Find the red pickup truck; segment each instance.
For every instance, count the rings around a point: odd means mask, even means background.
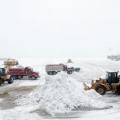
[[[33,79],[34,80],[40,77],[38,72],[33,71],[33,69],[29,67],[24,67],[26,68],[10,68],[8,72],[8,74],[9,74],[15,79],[22,79],[24,77],[28,77],[28,79]]]

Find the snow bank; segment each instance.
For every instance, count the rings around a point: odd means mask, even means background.
[[[54,76],[46,76],[46,82],[43,86],[39,87],[36,89],[30,94],[29,94],[27,98],[25,96],[20,98],[16,100],[17,104],[22,105],[26,105],[30,104],[34,105],[38,104],[40,108],[41,109],[47,112],[52,115],[53,115],[56,113],[62,113],[69,112],[75,110],[84,110],[85,108],[90,110],[91,109],[103,109],[109,106],[106,105],[106,104],[98,100],[99,97],[102,97],[93,90],[89,91],[89,92],[84,91],[83,84],[71,77],[65,73],[59,73],[58,75]]]

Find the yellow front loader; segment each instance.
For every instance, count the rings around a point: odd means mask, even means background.
[[[113,91],[119,94],[120,94],[120,80],[118,74],[118,72],[107,72],[107,76],[106,79],[102,79],[96,80],[94,82],[94,79],[91,83],[91,86],[90,87],[84,83],[84,89],[87,90],[93,89],[100,94],[103,95],[108,91]]]

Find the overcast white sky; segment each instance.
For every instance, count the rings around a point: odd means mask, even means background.
[[[114,51],[114,52],[119,53],[120,49],[120,0],[0,0],[0,57],[79,57],[102,57]]]

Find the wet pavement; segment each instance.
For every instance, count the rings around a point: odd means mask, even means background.
[[[20,87],[13,89],[15,90],[12,89],[8,91],[3,93],[4,94],[0,94],[0,99],[2,99],[2,101],[0,103],[0,109],[4,110],[9,109],[14,109],[12,108],[17,107],[17,104],[15,102],[16,99],[18,99],[18,97],[23,96],[24,94],[24,96],[29,94],[32,90],[36,88],[36,86],[30,86],[24,87],[26,86],[22,86]]]

